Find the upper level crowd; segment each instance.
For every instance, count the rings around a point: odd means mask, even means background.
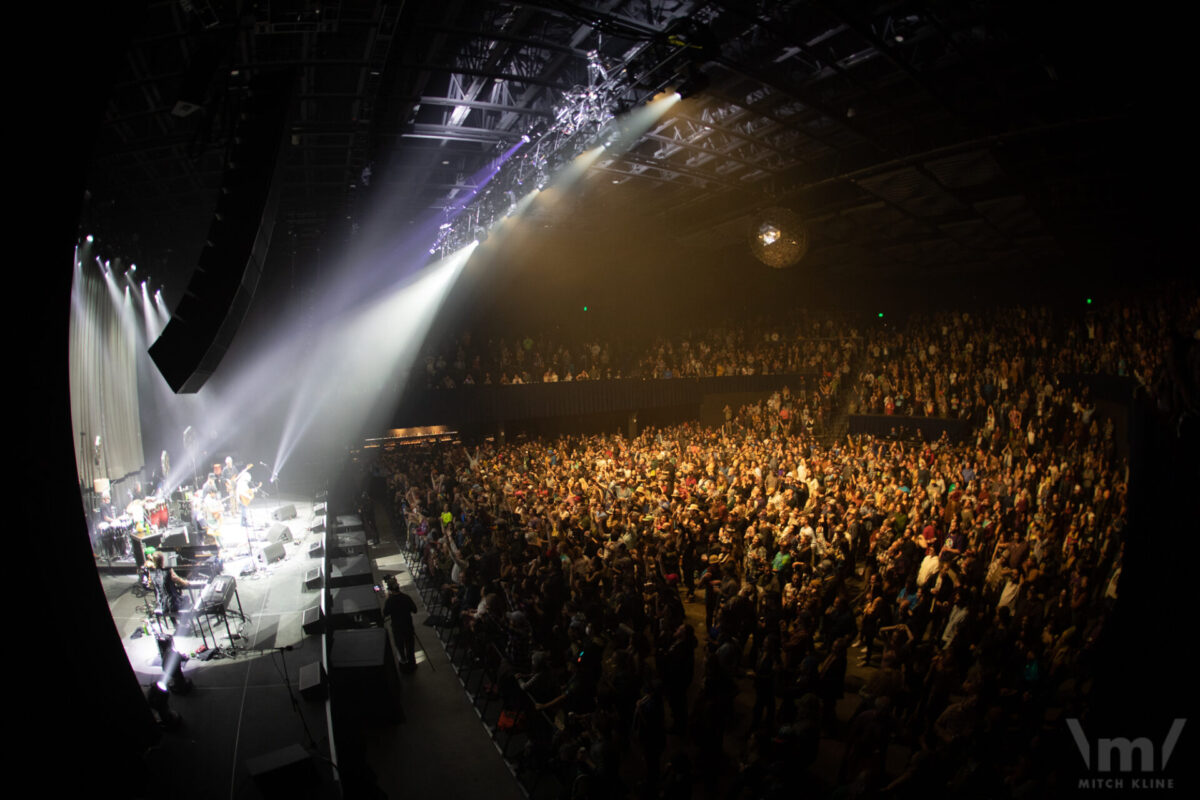
[[[1070,314],[1038,306],[998,309],[983,313],[949,312],[911,315],[900,324],[867,323],[801,313],[781,325],[759,320],[741,327],[721,327],[646,341],[571,340],[550,334],[479,340],[466,333],[425,353],[417,367],[427,388],[631,378],[658,379],[736,375],[802,373],[817,376],[808,390],[829,394],[829,383],[836,380],[851,386],[850,412],[967,419],[990,430],[1027,424],[1050,390],[1053,376],[1096,375],[1126,376],[1173,408],[1196,403],[1197,398],[1181,395],[1180,371],[1198,366],[1171,356],[1181,324],[1200,315],[1195,296],[1182,292],[1164,292],[1141,300],[1124,300]]]
[[[819,320],[800,313],[793,319],[777,326],[762,322],[746,327],[716,327],[692,333],[643,341],[582,339],[575,341],[549,334],[478,341],[469,334],[462,334],[442,348],[425,354],[418,368],[423,371],[428,388],[453,388],[463,385],[501,385],[629,378],[648,379],[810,372],[847,374],[861,338],[857,328],[829,319]]]

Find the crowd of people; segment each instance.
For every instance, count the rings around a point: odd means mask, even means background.
[[[1046,394],[1053,391],[1053,380],[1058,377],[1104,375],[1131,378],[1139,389],[1177,404],[1186,399],[1174,396],[1180,376],[1172,373],[1187,367],[1171,357],[1180,322],[1198,317],[1195,298],[1182,294],[1160,294],[1151,299],[1113,303],[1070,318],[1045,307],[998,309],[981,315],[957,312],[912,315],[901,327],[871,332],[863,346],[864,357],[857,372],[852,407],[854,412],[967,419],[975,426],[992,430],[1030,424],[1032,414],[1039,413]]]
[[[584,779],[604,796],[691,796],[691,781],[729,781],[731,797],[797,790],[825,739],[842,744],[838,780],[845,787],[907,789],[950,781],[1043,781],[1053,764],[1036,763],[1036,751],[995,751],[1013,726],[1033,726],[1049,708],[1081,703],[1089,651],[1117,594],[1125,519],[1126,476],[1110,438],[1091,436],[1077,397],[1052,392],[1037,436],[982,436],[962,444],[855,439],[824,448],[800,431],[763,435],[749,414],[740,412],[726,431],[688,425],[644,432],[635,439],[595,436],[475,448],[449,447],[385,457],[400,516],[446,591],[454,623],[505,655],[506,701],[532,714],[530,761],[572,785]],[[851,713],[840,713],[853,660],[868,672]],[[914,759],[898,777],[884,771],[888,744],[910,746]],[[967,764],[987,763],[996,773],[962,775]],[[679,736],[673,761],[661,763],[672,734]],[[754,700],[748,715],[734,704],[739,693]],[[964,759],[978,748],[989,748],[986,763]]]
[[[447,342],[431,343],[418,366],[428,390],[473,385],[506,385],[618,379],[661,379],[799,373],[817,376],[818,386],[809,386],[828,398],[830,382],[852,383],[849,412],[965,419],[990,431],[1028,423],[1058,376],[1105,375],[1130,378],[1172,414],[1196,413],[1200,402],[1184,372],[1200,369],[1183,323],[1200,315],[1194,293],[1163,291],[1136,300],[1125,299],[1069,315],[1040,305],[977,312],[914,313],[898,324],[857,324],[851,317],[819,319],[803,312],[782,323],[761,319],[747,325],[718,327],[644,342],[554,335],[477,339],[465,332]],[[815,415],[821,402],[808,409]]]
[[[1128,469],[1115,427],[1074,374],[1124,374],[1175,414],[1196,414],[1194,382],[1177,385],[1196,348],[1172,356],[1161,330],[1197,316],[1194,296],[1058,319],[1045,309],[1018,309],[981,317],[958,313],[914,317],[904,328],[868,334],[817,322],[806,339],[765,336],[760,349],[727,332],[656,345],[632,362],[645,377],[818,368],[818,387],[786,388],[734,411],[718,429],[689,424],[622,435],[571,436],[552,440],[411,448],[382,455],[398,521],[440,585],[450,624],[468,633],[478,650],[501,654],[499,690],[506,706],[527,716],[531,743],[523,764],[597,796],[692,797],[784,797],[813,787],[858,796],[914,797],[931,791],[969,797],[1039,795],[1063,781],[1063,761],[1053,753],[1044,720],[1085,715],[1096,642],[1118,597],[1127,523]],[[965,418],[972,432],[964,441],[816,436],[813,422],[831,414],[840,389],[849,394],[849,410]],[[603,344],[555,351],[528,341],[495,349],[502,378],[513,364],[578,377],[601,365],[618,376],[611,350]],[[911,756],[902,768],[887,761],[894,744]]]
[[[583,339],[568,342],[569,336],[547,334],[479,341],[467,332],[442,345],[431,345],[421,360],[426,388],[448,389],[468,385],[505,385],[619,379],[659,379],[809,372],[847,374],[857,350],[859,331],[846,323],[811,319],[806,315],[774,326],[765,322],[743,327],[715,327],[687,334],[642,341]]]

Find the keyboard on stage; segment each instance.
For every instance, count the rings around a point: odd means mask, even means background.
[[[229,575],[218,575],[205,585],[201,594],[199,606],[205,613],[222,613],[227,609],[236,591],[236,579]]]

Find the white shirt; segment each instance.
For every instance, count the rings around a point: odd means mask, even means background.
[[[919,569],[918,580],[918,586],[925,585],[938,568],[940,560],[937,554],[931,554],[925,556]]]

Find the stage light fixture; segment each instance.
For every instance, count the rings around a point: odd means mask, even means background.
[[[681,99],[685,99],[705,90],[711,82],[711,78],[701,70],[692,65],[689,70],[687,75],[683,80],[676,88],[676,95]]]
[[[159,681],[151,684],[147,689],[146,694],[147,703],[163,728],[172,729],[178,726],[182,719],[178,714],[170,709],[169,694],[165,681]]]
[[[86,242],[90,244],[94,242],[94,238],[93,236],[89,234],[86,238]]]
[[[750,230],[750,245],[752,253],[766,265],[779,269],[789,267],[798,262],[807,252],[809,245],[808,233],[806,227],[798,215],[788,209],[776,207],[765,210],[756,216]]]

